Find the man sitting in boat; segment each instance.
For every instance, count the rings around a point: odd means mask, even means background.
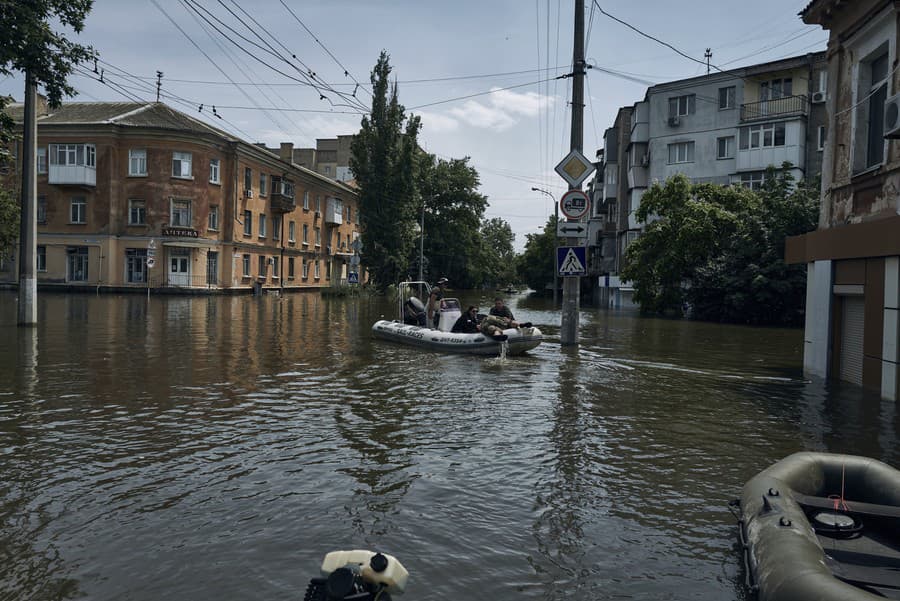
[[[493,316],[503,317],[514,321],[514,317],[512,313],[509,308],[504,305],[504,300],[500,297],[496,297],[494,300],[494,306],[490,309],[489,314]]]
[[[467,311],[460,316],[454,324],[451,330],[454,333],[477,333],[481,331],[481,328],[478,322],[478,310],[476,306],[473,305],[468,307]]]
[[[437,329],[438,327],[443,296],[448,280],[446,277],[441,277],[437,282],[436,287],[432,289],[428,300],[427,309],[427,323],[433,324],[433,328]]]
[[[424,304],[419,299],[412,295],[404,304],[404,324],[410,325],[414,325],[422,327],[426,327],[426,313]]]

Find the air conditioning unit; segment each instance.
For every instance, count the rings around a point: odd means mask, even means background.
[[[321,216],[321,211],[317,211],[319,210],[315,211],[314,216],[317,218]]]
[[[645,153],[641,158],[641,166],[644,167],[648,167],[650,162],[650,159],[649,154]]]
[[[885,101],[884,114],[884,138],[900,138],[900,93],[889,98]]]
[[[253,198],[253,191],[249,189],[245,189],[247,190],[244,190],[244,197],[247,198]]]
[[[823,91],[817,91],[812,94],[811,102],[816,104],[825,102],[826,98],[826,93]]]
[[[670,116],[668,120],[668,125],[674,127],[676,127],[680,125],[680,117],[678,116]]]

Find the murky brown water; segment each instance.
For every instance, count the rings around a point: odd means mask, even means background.
[[[552,338],[529,355],[505,360],[427,353],[371,339],[370,325],[394,306],[384,299],[321,299],[312,295],[254,298],[177,298],[40,294],[40,325],[34,330],[15,327],[15,293],[0,294],[0,599],[186,600],[299,599],[326,551],[366,547],[396,554],[412,572],[407,600],[478,599],[744,599],[733,520],[726,506],[749,477],[786,454],[803,449],[861,453],[900,465],[898,408],[851,387],[837,388],[801,379],[801,331],[737,327],[639,318],[629,313],[584,310],[578,350],[562,349],[555,340],[560,317],[546,301],[514,296],[509,303],[519,319],[534,321]]]

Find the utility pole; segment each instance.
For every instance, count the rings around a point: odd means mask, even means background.
[[[36,121],[36,103],[37,85],[31,73],[27,71],[26,78],[22,164],[19,269],[18,302],[18,325],[32,326],[37,324],[36,249],[36,151],[37,126]]]
[[[583,122],[585,65],[584,56],[584,0],[575,0],[575,13],[574,36],[572,100],[571,140],[570,149],[580,153],[583,149]],[[563,294],[560,339],[563,346],[578,344],[579,313],[580,309],[580,276],[571,276],[563,278]],[[572,247],[580,242],[576,239],[568,238],[566,244]]]
[[[421,219],[420,226],[419,263],[418,278],[419,282],[424,281],[423,276],[424,248],[424,230],[425,208],[425,202],[423,197],[421,209]]]
[[[156,71],[157,76],[156,89],[156,102],[160,102],[161,81],[163,76],[163,72],[159,70]]]
[[[710,73],[710,60],[712,56],[711,48],[706,48],[705,55],[704,55],[706,59],[707,65],[707,75],[711,74]]]
[[[554,204],[555,227],[558,227],[559,219],[559,204],[553,194],[543,189],[536,187],[532,187],[531,190],[536,191],[549,196]],[[554,311],[558,303],[559,273],[554,265],[554,277],[553,300]],[[555,236],[553,240],[557,240]]]

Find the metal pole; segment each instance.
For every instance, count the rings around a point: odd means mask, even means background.
[[[584,79],[585,68],[584,55],[584,0],[574,0],[575,15],[574,36],[572,102],[571,149],[581,152],[583,148],[583,123]],[[563,278],[563,291],[562,314],[560,336],[561,346],[576,345],[578,341],[578,337],[580,293],[580,277],[570,277]],[[577,239],[567,238],[567,246],[573,246],[579,243]]]
[[[533,186],[530,190],[539,192],[548,196],[551,198],[554,204],[555,227],[558,226],[559,220],[559,204],[551,192]],[[554,278],[553,301],[554,310],[558,303],[559,274],[555,264],[554,266]]]
[[[420,237],[420,251],[418,281],[423,281],[424,244],[424,229],[425,207],[425,203],[423,198],[421,212]]]
[[[32,326],[37,324],[36,251],[36,198],[37,194],[36,179],[36,143],[37,135],[36,112],[36,97],[37,87],[34,79],[30,72],[26,74],[24,118],[20,231],[18,304],[18,325]]]

